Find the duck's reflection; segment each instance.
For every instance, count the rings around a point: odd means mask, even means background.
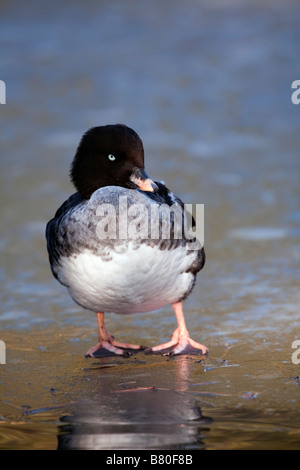
[[[98,391],[96,399],[94,394],[88,404],[77,409],[75,414],[61,418],[62,423],[58,438],[58,449],[104,449],[109,450],[136,449],[201,449],[205,447],[204,434],[208,430],[208,426],[212,419],[202,416],[199,405],[187,391],[189,386],[190,368],[196,363],[186,356],[182,356],[165,363],[161,363],[154,379],[152,371],[148,374],[144,370],[130,370],[130,381],[121,383],[125,375],[111,374],[103,374],[97,382]],[[153,387],[137,386],[137,382],[149,382],[149,380],[160,381]],[[168,367],[171,361],[173,367]]]

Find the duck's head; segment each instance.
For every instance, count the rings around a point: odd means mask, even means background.
[[[147,175],[144,169],[144,153],[143,144],[140,138],[134,130],[122,124],[95,127],[90,129],[83,135],[72,163],[70,175],[73,183],[77,190],[83,198],[89,199],[95,190],[105,186],[115,185],[133,189],[136,188],[146,191],[156,192],[158,189],[156,185]]]

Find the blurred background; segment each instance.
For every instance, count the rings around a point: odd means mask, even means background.
[[[0,448],[56,447],[57,417],[49,408],[71,403],[80,381],[82,395],[89,401],[88,390],[81,383],[85,362],[81,357],[97,338],[96,321],[93,314],[82,310],[72,302],[67,293],[52,277],[48,263],[44,236],[45,224],[74,190],[69,181],[69,167],[82,134],[92,126],[123,123],[133,128],[143,140],[147,173],[154,179],[161,180],[186,202],[205,204],[205,241],[207,263],[192,294],[185,304],[187,323],[192,337],[210,347],[212,362],[218,358],[219,348],[232,348],[232,367],[222,376],[216,361],[213,366],[221,388],[209,392],[215,397],[208,408],[220,411],[215,423],[227,422],[228,410],[243,408],[245,400],[237,399],[252,386],[257,388],[252,396],[251,412],[243,414],[243,424],[254,412],[256,421],[269,410],[267,431],[263,428],[260,437],[250,434],[253,448],[267,434],[278,447],[272,424],[275,419],[286,439],[277,438],[288,447],[296,447],[300,432],[293,420],[299,410],[299,367],[291,362],[292,340],[300,338],[299,318],[300,216],[299,186],[300,106],[292,103],[292,82],[300,78],[299,50],[300,40],[300,3],[296,0],[221,0],[201,1],[117,0],[113,2],[72,0],[46,2],[2,0],[0,4],[0,79],[6,83],[6,104],[0,105],[1,219],[1,298],[0,337],[7,345],[7,364],[0,366]],[[107,326],[120,340],[141,341],[152,345],[168,339],[175,326],[174,313],[167,307],[153,315],[135,315],[125,320],[112,316]],[[207,448],[243,447],[243,442],[222,440],[229,428],[220,426],[206,443]],[[25,410],[41,410],[42,419],[38,413],[24,417]],[[18,418],[23,425],[17,430],[9,425]],[[220,401],[220,394],[225,388],[231,397]],[[25,438],[27,426],[33,426],[35,432]],[[43,435],[45,419],[52,434]],[[55,393],[57,381],[61,395]]]

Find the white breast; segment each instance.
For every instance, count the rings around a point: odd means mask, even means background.
[[[126,253],[112,252],[112,259],[107,261],[87,250],[80,254],[68,257],[63,257],[60,261],[60,275],[68,286],[72,298],[83,307],[96,312],[135,313],[156,310],[166,304],[178,301],[189,289],[193,282],[194,276],[190,273],[185,272],[196,257],[195,253],[187,252],[185,248],[181,246],[170,250],[163,250],[143,244],[136,248],[129,243]]]

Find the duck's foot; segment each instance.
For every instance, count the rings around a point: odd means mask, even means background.
[[[159,354],[169,356],[188,354],[193,354],[204,355],[208,353],[208,348],[202,344],[195,341],[187,335],[178,335],[178,329],[173,333],[172,338],[169,342],[150,348],[146,349],[145,354]]]
[[[183,313],[182,308],[182,304],[183,303],[180,302],[172,304],[174,309],[176,316],[178,324],[178,328],[174,332],[169,342],[150,348],[145,351],[146,354],[159,354],[171,356],[182,354],[193,354],[204,355],[208,353],[208,348],[190,338],[188,331],[186,327]]]
[[[127,343],[121,343],[116,341],[113,339],[111,340],[102,340],[96,344],[96,345],[89,349],[85,355],[85,357],[100,357],[115,356],[113,355],[128,357],[137,352],[146,349],[144,346]]]
[[[114,338],[106,329],[104,325],[104,313],[97,313],[97,317],[99,330],[99,341],[96,345],[89,349],[85,355],[85,357],[97,357],[110,356],[114,355],[128,357],[137,352],[146,349],[144,346],[127,343],[118,342]]]

